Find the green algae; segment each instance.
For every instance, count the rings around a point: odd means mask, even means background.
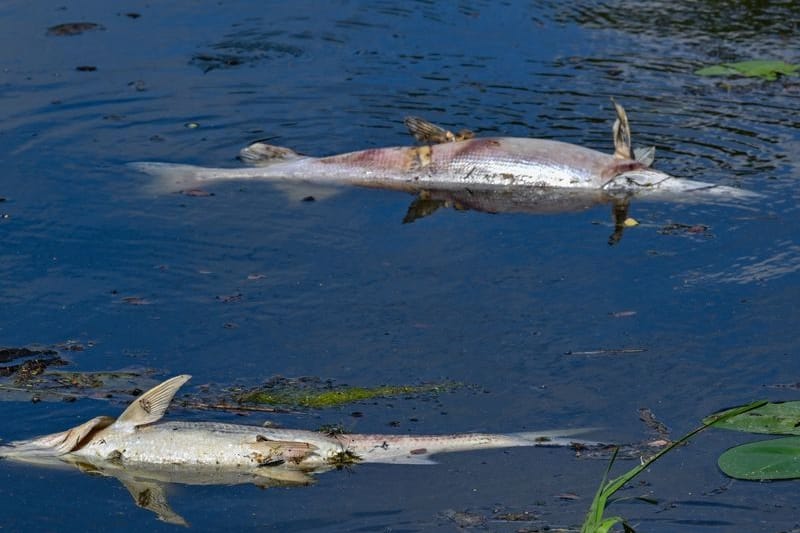
[[[260,387],[243,392],[236,397],[239,404],[254,404],[319,409],[334,407],[373,399],[424,394],[437,394],[454,388],[456,384],[386,385],[373,387],[335,386],[331,383],[307,378],[295,380],[284,378],[277,378]]]

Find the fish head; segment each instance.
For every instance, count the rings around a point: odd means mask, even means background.
[[[610,196],[641,196],[664,197],[674,200],[707,200],[714,198],[736,200],[746,200],[760,198],[760,194],[732,187],[694,180],[675,177],[663,172],[649,168],[636,168],[618,174],[610,179],[601,188]]]
[[[618,174],[607,181],[602,187],[606,192],[613,194],[618,193],[635,194],[647,191],[665,190],[673,186],[672,182],[677,180],[678,182],[686,180],[679,180],[663,172],[647,168],[636,168]]]

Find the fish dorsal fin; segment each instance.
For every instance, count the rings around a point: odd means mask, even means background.
[[[634,159],[633,152],[631,148],[631,134],[627,114],[622,106],[612,99],[617,117],[612,128],[614,141],[615,150],[614,157],[621,159]]]
[[[130,404],[114,424],[118,428],[131,430],[138,426],[156,422],[162,417],[180,387],[190,379],[191,375],[180,375],[167,380],[147,391]]]
[[[239,153],[239,159],[250,165],[257,166],[262,166],[276,161],[296,158],[301,156],[297,152],[289,148],[278,146],[268,144],[260,141],[256,141],[244,148]]]
[[[465,140],[473,138],[474,134],[472,131],[464,129],[455,134],[422,118],[413,116],[408,116],[404,118],[404,122],[410,134],[419,142],[426,144],[435,144]]]

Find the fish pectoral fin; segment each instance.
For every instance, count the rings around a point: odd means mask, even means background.
[[[630,128],[626,112],[622,106],[612,99],[616,114],[616,119],[612,128],[614,141],[615,150],[614,157],[621,159],[633,159],[633,152],[631,146],[631,135]]]
[[[115,421],[112,417],[104,416],[98,416],[78,426],[67,431],[62,442],[54,447],[54,451],[59,455],[63,455],[79,448],[84,439],[92,433],[109,426]]]
[[[188,522],[171,508],[167,500],[165,485],[152,481],[146,481],[126,479],[120,479],[120,481],[130,493],[137,506],[148,510],[156,514],[159,520],[172,524],[188,527]]]
[[[92,419],[80,425],[65,431],[44,436],[28,441],[13,443],[8,448],[7,455],[28,456],[59,456],[64,455],[79,448],[84,439],[95,431],[110,426],[114,421],[113,417],[101,416]]]
[[[470,139],[475,136],[471,130],[463,129],[454,134],[454,133],[419,117],[411,116],[404,117],[404,122],[410,134],[419,142],[425,144],[435,144],[460,141]]]
[[[418,141],[425,144],[435,144],[454,141],[455,137],[453,133],[430,122],[419,117],[411,116],[404,117],[404,123],[410,134]]]
[[[132,429],[138,426],[152,423],[161,419],[180,387],[190,379],[191,375],[179,375],[167,380],[147,391],[132,403],[128,407],[113,424],[121,429]]]
[[[318,447],[310,443],[299,441],[291,441],[273,440],[263,436],[258,435],[255,442],[250,445],[253,459],[265,469],[269,469],[271,465],[279,466],[285,463],[298,464],[304,459],[317,451]]]
[[[268,164],[278,160],[283,160],[300,157],[300,154],[289,148],[272,145],[260,141],[256,141],[244,148],[239,153],[239,159],[245,163],[255,166],[260,166]]]

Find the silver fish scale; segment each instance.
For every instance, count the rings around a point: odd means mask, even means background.
[[[319,433],[299,430],[279,430],[232,424],[196,422],[165,422],[137,428],[133,431],[123,432],[111,427],[99,432],[88,444],[71,453],[77,456],[127,462],[161,464],[214,464],[230,466],[256,466],[271,458],[263,454],[264,450],[269,450],[268,441],[288,441],[300,444],[311,444],[319,448],[314,455],[320,463],[344,449],[338,442]],[[274,459],[280,460],[280,449],[276,449]]]
[[[557,141],[502,137],[482,139],[439,145],[435,147],[434,162],[428,176],[438,181],[447,175],[452,182],[463,184],[483,184],[489,186],[522,186],[584,188],[597,188],[600,184],[600,177],[604,169],[614,162],[613,157],[590,149]]]
[[[494,158],[488,161],[484,158],[470,156],[452,161],[445,175],[452,177],[447,181],[464,185],[507,186],[565,187],[592,187],[591,176],[584,173],[576,172],[575,168],[553,163],[533,162],[511,157],[507,158]],[[436,181],[440,181],[442,177],[441,173],[436,173],[433,177]]]

